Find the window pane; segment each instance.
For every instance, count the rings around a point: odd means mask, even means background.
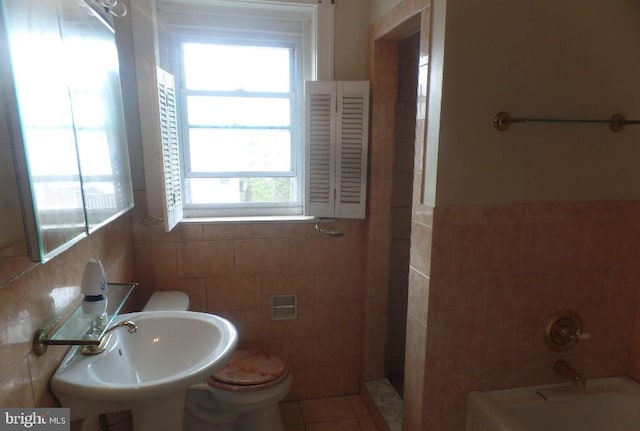
[[[282,171],[287,172],[291,170],[291,139],[289,130],[267,129],[203,129],[191,129],[189,133],[191,171],[196,172],[231,172]]]
[[[109,138],[106,130],[102,129],[93,130],[79,129],[76,131],[78,150],[78,156],[80,160],[82,168],[82,173],[83,177],[89,176],[102,175],[113,176],[112,162],[109,150]]]
[[[33,191],[37,200],[38,206],[38,210],[51,210],[74,209],[78,209],[82,210],[83,206],[83,199],[80,191],[79,182],[73,181],[53,181],[37,182],[33,182]]]
[[[183,52],[185,83],[187,89],[200,90],[229,91],[241,90],[248,91],[290,92],[290,64],[291,48],[252,46],[204,44],[198,43],[184,43],[182,46]]]
[[[295,185],[295,178],[286,178],[278,177],[276,178],[197,178],[188,179],[188,190],[190,190],[189,203],[196,204],[231,204],[254,203],[288,203],[296,200],[292,198]]]
[[[74,131],[70,128],[63,128],[54,129],[46,128],[25,128],[25,141],[28,147],[29,165],[30,172],[32,176],[42,176],[46,175],[75,177],[79,178],[79,171],[77,159]]]
[[[188,96],[187,102],[188,125],[229,126],[264,127],[290,127],[290,100],[285,98],[212,97],[202,96]]]

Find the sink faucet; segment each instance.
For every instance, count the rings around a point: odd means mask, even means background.
[[[129,333],[133,333],[137,331],[137,325],[131,321],[122,321],[110,327],[103,332],[104,319],[99,316],[93,323],[82,339],[56,339],[50,338],[48,331],[44,329],[40,329],[35,332],[32,343],[34,353],[39,356],[45,354],[49,345],[71,345],[82,346],[81,353],[87,355],[91,355],[100,353],[106,350],[106,346],[110,340],[111,332],[120,327],[127,327]],[[96,335],[103,333],[99,338]]]
[[[137,332],[137,326],[134,322],[130,321],[126,320],[128,321],[123,321],[113,325],[107,329],[105,331],[102,337],[103,339],[109,333],[114,330],[120,327],[127,327],[127,329],[129,333],[133,333]]]
[[[577,371],[563,359],[559,359],[553,364],[553,368],[556,373],[569,379],[574,385],[578,391],[584,391],[586,385],[585,378],[584,374]]]
[[[133,333],[137,332],[138,327],[134,322],[127,320],[113,325],[104,331],[102,335],[99,339],[99,345],[84,345],[80,352],[84,355],[93,355],[98,354],[104,352],[109,341],[111,336],[111,332],[118,328],[123,327],[127,328],[128,333]]]

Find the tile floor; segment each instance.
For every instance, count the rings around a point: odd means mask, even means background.
[[[279,405],[286,431],[392,431],[378,412],[375,416],[370,413],[371,409],[375,409],[373,400],[369,398],[369,404],[365,404],[365,400],[359,395],[348,395],[336,397],[308,400],[283,402]],[[73,422],[71,429],[76,431],[106,429],[110,431],[133,431],[129,410],[128,412],[113,413],[103,416],[104,424],[98,424],[97,416],[94,423],[85,424],[80,421]]]
[[[370,415],[360,395],[350,395],[338,397],[286,402],[281,403],[280,407],[286,431],[380,431],[376,424],[374,417]]]

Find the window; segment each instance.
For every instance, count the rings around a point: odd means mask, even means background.
[[[193,3],[172,3],[159,0],[157,11],[132,10],[137,71],[148,215],[147,223],[164,222],[168,231],[183,218],[274,216],[309,216],[364,218],[366,185],[368,82],[355,85],[333,82],[333,54],[333,4],[331,0],[232,0],[210,0]],[[154,61],[159,65],[153,95],[146,79],[148,65]],[[305,97],[312,93],[329,103],[308,105],[306,110],[313,114],[305,116]],[[304,88],[307,81],[328,81],[326,86]]]
[[[184,217],[267,216],[303,215],[304,203],[304,158],[303,143],[304,81],[318,79],[318,50],[316,33],[334,7],[328,0],[323,3],[302,0],[279,2],[247,2],[237,1],[213,1],[212,6],[158,3],[160,62],[166,70],[175,76],[176,105],[181,153],[182,204]],[[332,37],[323,36],[323,42],[332,43]]]
[[[214,40],[179,40],[179,55],[181,66],[180,91],[183,152],[183,177],[185,208],[203,208],[235,213],[248,210],[250,214],[270,212],[301,214],[301,120],[300,85],[303,78],[295,71],[296,45],[252,42],[235,39],[231,42]]]

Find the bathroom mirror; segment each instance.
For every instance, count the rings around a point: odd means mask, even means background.
[[[14,0],[7,0],[2,3],[13,79],[17,104],[17,115],[20,123],[19,128],[14,124],[10,125],[14,130],[13,137],[24,145],[39,237],[40,254],[43,259],[60,251],[64,245],[73,243],[86,235],[78,159],[75,142],[72,114],[66,82],[65,68],[61,60],[64,56],[64,49],[60,35],[56,2],[50,1],[45,2]]]
[[[133,199],[120,84],[118,55],[110,13],[101,14],[97,3],[95,9],[88,6],[78,8],[78,2],[59,2],[60,29],[64,48],[65,75],[68,83],[79,162],[87,228],[89,233],[133,206]]]
[[[2,90],[0,92],[0,209],[0,223],[3,227],[0,231],[0,286],[17,274],[36,264],[32,260],[29,247],[24,220],[17,173],[15,167],[15,161],[14,150],[11,145],[6,108]]]
[[[14,120],[9,126],[13,140],[18,141],[24,149],[29,185],[35,216],[36,233],[40,259],[45,261],[65,250],[94,230],[118,216],[133,206],[133,201],[121,97],[117,53],[113,31],[109,24],[109,15],[100,14],[100,6],[74,0],[1,0],[3,53],[9,66],[6,74],[13,85],[6,86],[12,94],[7,109]]]

